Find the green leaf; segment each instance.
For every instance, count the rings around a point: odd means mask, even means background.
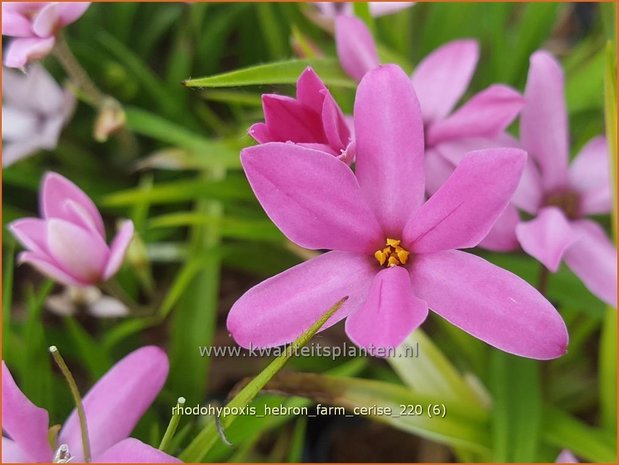
[[[608,434],[589,426],[570,416],[566,413],[554,408],[545,408],[541,433],[544,440],[557,447],[570,450],[587,461],[598,463],[617,463],[616,437],[614,434]]]
[[[541,392],[539,366],[537,361],[514,356],[495,350],[492,355],[491,380],[493,397],[492,414],[493,462],[531,462],[537,459],[538,440],[541,426]]]
[[[5,359],[11,359],[11,352],[8,346],[10,341],[9,336],[11,325],[12,306],[13,284],[15,261],[15,250],[16,242],[12,239],[9,245],[4,251],[3,267],[2,290],[2,349]]]
[[[477,452],[485,452],[489,449],[487,422],[487,413],[478,406],[464,403],[456,400],[447,400],[438,396],[423,395],[411,389],[396,384],[366,379],[336,377],[309,373],[284,373],[275,378],[267,385],[267,389],[292,395],[307,397],[323,404],[343,407],[349,412],[354,413],[355,409],[378,407],[391,409],[391,413],[377,413],[367,412],[372,419],[441,443]],[[432,411],[431,406],[437,406],[444,409],[444,417],[440,414],[431,416],[427,413]],[[421,406],[422,414],[412,414],[415,405]]]
[[[458,400],[475,405],[483,406],[477,395],[447,358],[422,330],[418,329],[411,333],[398,349],[399,355],[386,359],[402,380],[416,392],[426,395],[432,395],[449,400]],[[419,357],[407,357],[406,347],[419,350]]]
[[[83,362],[90,375],[91,379],[96,380],[103,376],[112,365],[112,361],[106,350],[101,350],[100,344],[92,338],[92,337],[73,317],[67,317],[62,319],[67,335],[73,342],[77,350],[77,354]]]
[[[273,84],[295,84],[300,74],[310,65],[327,85],[339,86],[351,88],[355,88],[355,84],[341,69],[337,60],[331,59],[296,60],[297,59],[259,65],[206,77],[186,80],[182,83],[188,87],[230,87]]]
[[[279,372],[290,358],[314,336],[327,321],[344,303],[348,297],[344,297],[336,303],[319,319],[290,345],[286,349],[285,353],[279,356],[237,393],[227,405],[231,409],[235,408],[239,409],[249,404],[272,378]],[[186,462],[194,462],[201,461],[208,452],[219,439],[215,422],[211,421],[206,426],[194,439],[178,458]],[[233,415],[219,417],[222,428],[227,428],[236,420],[237,416]]]
[[[191,180],[190,179],[165,183],[160,183],[149,189],[137,188],[113,193],[104,197],[100,202],[105,206],[113,207],[126,206],[131,206],[137,203],[148,202],[155,204],[162,204],[173,203],[204,198],[224,200],[253,200],[253,195],[245,179],[240,176],[236,177],[228,176],[225,180],[219,181]]]

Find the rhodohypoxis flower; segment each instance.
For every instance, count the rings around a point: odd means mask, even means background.
[[[106,243],[104,225],[101,215],[92,200],[72,182],[57,173],[47,173],[43,179],[40,197],[40,210],[42,218],[26,218],[15,221],[9,225],[10,230],[27,251],[21,252],[18,258],[20,263],[29,263],[44,274],[65,285],[84,286],[107,280],[117,272],[121,265],[127,248],[133,236],[133,222],[126,220],[109,247]]]
[[[476,256],[453,249],[475,247],[507,205],[518,183],[527,155],[519,149],[491,149],[468,153],[445,184],[424,204],[424,139],[422,118],[411,81],[398,66],[386,65],[369,72],[358,86],[354,110],[356,153],[355,172],[329,154],[294,144],[270,143],[245,149],[241,155],[243,167],[256,196],[270,218],[290,240],[304,248],[332,250],[269,279],[249,290],[233,305],[226,325],[239,345],[259,347],[280,345],[294,340],[328,308],[344,296],[350,298],[326,324],[327,328],[346,317],[346,332],[353,342],[365,348],[395,347],[427,318],[428,308],[469,333],[504,351],[532,358],[549,359],[564,354],[567,344],[567,329],[556,309],[535,289],[520,278]]]
[[[350,161],[353,156],[351,145],[351,134],[341,110],[322,81],[311,68],[307,68],[300,76],[297,82],[297,99],[275,94],[264,94],[261,99],[266,122],[254,124],[249,130],[249,134],[259,143],[276,142],[293,142],[327,152],[339,157],[345,161]]]
[[[517,142],[504,132],[518,114],[524,104],[524,99],[517,91],[505,85],[495,84],[474,95],[464,104],[453,112],[454,107],[468,88],[479,58],[479,44],[474,40],[457,40],[445,44],[423,59],[415,69],[411,77],[421,108],[424,126],[426,154],[425,158],[426,188],[429,194],[433,194],[447,179],[464,154],[472,150],[496,147],[517,146]],[[350,76],[358,80],[368,71],[379,65],[377,49],[371,34],[364,22],[353,16],[339,16],[336,20],[336,38],[337,52],[342,66]],[[495,227],[480,245],[493,250],[511,250],[517,246],[514,229],[519,219],[516,208],[510,205],[500,217]]]
[[[40,59],[48,55],[54,47],[57,33],[65,26],[72,23],[81,17],[91,4],[86,2],[2,2],[2,35],[14,37],[6,51],[4,66],[15,68],[22,68],[31,61]]]
[[[532,55],[525,93],[527,102],[521,116],[521,143],[530,155],[528,174],[522,181],[514,200],[519,207],[536,218],[519,224],[515,230],[522,248],[552,271],[556,271],[563,260],[591,292],[607,303],[616,307],[617,282],[616,249],[603,230],[596,222],[586,219],[586,215],[607,214],[611,209],[610,174],[607,143],[604,137],[598,136],[588,142],[568,167],[569,145],[568,124],[564,93],[564,76],[559,63],[548,52],[540,51]]]
[[[75,99],[73,93],[59,86],[48,72],[41,65],[34,65],[27,74],[8,69],[3,69],[2,90],[3,95],[2,116],[2,138],[3,142],[2,163],[5,167],[42,149],[50,150],[56,148],[61,130],[73,113],[75,105]]]
[[[164,384],[169,369],[167,357],[158,347],[148,346],[132,352],[116,364],[97,382],[83,399],[90,447],[93,461],[102,463],[131,462],[179,462],[179,460],[129,436],[136,424],[152,403]],[[62,448],[64,454],[69,454],[75,462],[84,461],[80,423],[75,409],[67,419],[55,440],[54,448],[50,447],[48,411],[36,406],[20,391],[4,362],[2,366],[2,429],[9,437],[2,437],[2,462],[52,462],[58,449]]]

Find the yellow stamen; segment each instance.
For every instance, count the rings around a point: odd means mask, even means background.
[[[401,240],[391,239],[393,238],[386,238],[386,247],[378,250],[374,253],[374,256],[380,265],[383,266],[393,267],[394,266],[405,265],[408,261],[410,254],[410,252],[401,246]]]

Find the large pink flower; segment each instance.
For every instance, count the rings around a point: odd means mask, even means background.
[[[532,55],[525,93],[527,103],[522,112],[521,123],[521,143],[530,155],[526,173],[514,198],[514,203],[535,218],[529,221],[522,222],[517,226],[516,233],[522,248],[552,271],[556,271],[563,260],[591,292],[607,303],[616,307],[617,301],[617,286],[616,249],[603,230],[596,222],[586,219],[586,215],[607,214],[611,211],[610,168],[607,143],[604,137],[598,136],[588,142],[568,167],[569,148],[568,124],[564,93],[564,76],[559,63],[548,52],[540,51]]]
[[[72,23],[81,17],[91,4],[87,2],[2,2],[2,35],[14,37],[5,53],[5,67],[22,68],[31,61],[41,59],[51,52],[55,43],[55,36],[62,27]]]
[[[125,253],[133,235],[133,223],[128,220],[123,223],[111,246],[107,245],[103,221],[98,209],[89,197],[73,183],[57,173],[47,173],[43,179],[40,197],[41,218],[26,218],[15,221],[8,226],[17,240],[28,250],[20,253],[18,260],[22,263],[29,263],[44,274],[65,285],[85,286],[107,280],[115,274],[121,266]]]
[[[520,278],[476,256],[453,249],[475,247],[502,213],[516,188],[527,156],[519,149],[490,149],[468,153],[445,184],[424,204],[424,139],[422,115],[410,80],[399,67],[390,64],[368,72],[358,87],[354,111],[357,154],[355,172],[329,154],[294,144],[270,143],[245,149],[241,155],[243,167],[256,196],[271,219],[288,238],[303,248],[332,250],[296,266],[252,288],[234,304],[226,325],[237,342],[244,347],[277,346],[294,340],[328,308],[345,295],[350,298],[325,326],[330,326],[346,317],[346,332],[357,345],[368,348],[395,347],[427,318],[428,308],[469,333],[507,352],[538,359],[558,358],[565,352],[568,338],[565,325],[555,308],[536,290]]]
[[[417,66],[411,77],[419,100],[423,117],[426,149],[425,161],[427,193],[431,195],[443,184],[466,153],[472,150],[501,147],[517,147],[517,142],[506,133],[506,129],[516,117],[524,104],[524,99],[518,92],[507,86],[498,84],[492,85],[473,96],[457,110],[452,110],[464,94],[472,78],[479,56],[479,44],[473,40],[457,40],[445,44],[423,59]],[[364,22],[353,16],[341,16],[336,18],[336,41],[338,57],[342,66],[351,77],[359,79],[368,71],[379,65],[377,49],[371,34]],[[480,245],[488,249],[504,251],[515,249],[518,244],[514,231],[519,218],[516,208],[510,205],[503,213],[490,233]]]
[[[137,462],[144,463],[171,463],[179,460],[128,436],[160,391],[168,374],[168,358],[158,347],[146,346],[133,352],[114,365],[93,387],[83,399],[90,446],[93,461],[103,463]],[[21,463],[36,462],[51,463],[56,453],[50,446],[48,434],[49,424],[48,412],[36,406],[20,391],[6,365],[2,361],[2,429],[9,437],[2,437],[2,462]],[[75,409],[64,424],[56,440],[55,450],[64,444],[75,462],[84,461],[80,423]]]
[[[297,82],[297,99],[275,94],[263,94],[262,99],[265,122],[252,125],[248,132],[258,143],[277,142],[292,142],[327,152],[338,157],[347,162],[351,161],[354,155],[351,145],[351,134],[341,110],[322,81],[311,68],[307,68],[300,76]]]

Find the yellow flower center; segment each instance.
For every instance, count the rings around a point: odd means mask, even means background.
[[[401,241],[396,239],[386,238],[386,247],[378,250],[373,255],[381,266],[390,267],[406,264],[409,258],[410,252],[400,246]]]

